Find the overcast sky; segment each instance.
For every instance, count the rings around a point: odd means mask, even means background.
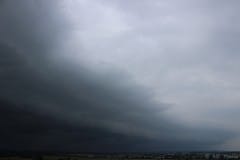
[[[50,1],[46,0],[0,0],[0,7],[0,121],[1,125],[4,132],[0,133],[0,149],[21,150],[104,151],[150,151],[173,150],[240,150],[240,129],[239,125],[240,117],[240,70],[239,43],[240,38],[239,1],[228,1],[216,0],[212,1],[204,0],[139,0],[124,1],[120,0],[54,0]]]

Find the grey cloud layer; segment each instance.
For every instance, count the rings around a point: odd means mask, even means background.
[[[0,83],[1,89],[0,93],[2,101],[2,106],[25,111],[21,114],[32,114],[38,125],[47,127],[52,132],[21,134],[34,139],[45,139],[45,144],[41,147],[57,146],[58,140],[47,142],[57,132],[66,137],[64,142],[71,144],[73,150],[77,150],[77,144],[89,135],[90,138],[84,141],[83,145],[90,143],[87,150],[91,150],[96,142],[93,137],[100,139],[102,135],[111,137],[111,142],[108,147],[116,145],[123,139],[125,144],[117,149],[122,150],[126,144],[134,144],[137,150],[137,144],[141,144],[141,149],[144,149],[144,143],[147,150],[168,149],[207,149],[221,144],[234,135],[228,131],[221,130],[218,126],[214,128],[204,127],[192,127],[184,126],[165,114],[169,110],[169,104],[155,101],[159,95],[165,97],[162,92],[158,95],[148,89],[150,87],[158,89],[158,84],[153,80],[160,77],[152,75],[159,74],[168,78],[160,78],[167,86],[160,85],[164,90],[168,87],[175,92],[170,94],[177,96],[186,89],[181,89],[186,83],[176,84],[170,81],[174,75],[177,82],[182,76],[196,71],[186,70],[187,66],[181,66],[185,59],[171,59],[176,67],[180,66],[184,69],[179,76],[170,74],[180,71],[170,66],[162,71],[160,70],[169,64],[163,60],[169,60],[178,53],[191,58],[190,53],[183,53],[185,50],[189,52],[194,50],[194,47],[189,49],[186,44],[196,37],[188,37],[178,46],[170,47],[171,44],[176,45],[174,37],[174,29],[167,25],[154,32],[159,13],[154,9],[149,14],[142,11],[143,6],[154,8],[155,1],[150,3],[145,1],[137,5],[133,4],[110,3],[106,1],[99,2],[77,1],[75,9],[73,4],[67,2],[45,1],[35,1],[28,0],[20,2],[12,1],[3,1],[0,5],[0,29],[1,37],[0,56],[1,78]],[[41,117],[35,115],[40,113],[55,120],[64,125],[60,126],[55,123],[49,125]],[[23,128],[35,128],[26,122],[24,118],[18,117],[22,120]],[[92,150],[101,150],[101,144],[105,145],[106,139],[96,141],[99,147]],[[166,97],[166,101],[173,104],[179,101]],[[95,14],[103,12],[103,17],[99,16],[100,20],[94,19]],[[34,147],[39,140],[34,143],[28,143],[23,147]],[[92,7],[94,11],[92,15],[85,8]],[[147,21],[141,23],[141,13]],[[68,129],[69,125],[74,128],[74,134]],[[156,35],[159,31],[166,38],[160,39],[161,35]],[[77,139],[75,143],[69,139],[70,137]],[[5,128],[9,128],[11,123],[6,123]],[[2,115],[10,111],[3,109]],[[87,135],[79,134],[86,130]],[[196,66],[193,58],[192,67]],[[133,22],[128,21],[127,14]],[[185,103],[178,105],[184,108]],[[202,74],[202,67],[198,71]],[[139,7],[134,10],[130,7]],[[162,5],[172,6],[167,3]],[[171,15],[168,21],[172,21]],[[52,130],[51,125],[56,127]],[[114,68],[108,70],[109,66]],[[175,91],[176,87],[180,89]],[[159,51],[156,50],[160,46]],[[160,48],[166,46],[168,48]]]

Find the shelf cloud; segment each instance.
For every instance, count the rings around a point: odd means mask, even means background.
[[[239,109],[238,90],[238,37],[239,33],[237,16],[238,8],[236,4],[219,1],[214,3],[205,1],[197,2],[184,1],[180,3],[176,1],[143,1],[139,2],[134,0],[129,2],[100,0],[101,1],[66,1],[2,0],[0,6],[0,115],[2,130],[0,134],[0,149],[9,150],[79,151],[96,152],[184,150],[209,150],[238,148],[238,144],[232,143],[240,131],[237,127]]]

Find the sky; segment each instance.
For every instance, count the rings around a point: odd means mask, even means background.
[[[103,152],[144,152],[202,150],[240,150],[240,132],[239,121],[240,108],[239,61],[240,21],[238,17],[240,10],[238,1],[209,0],[168,0],[133,0],[129,1],[115,0],[41,0],[0,0],[0,122],[1,126],[0,139],[0,150]]]

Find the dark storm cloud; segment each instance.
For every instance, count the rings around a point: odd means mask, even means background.
[[[2,127],[1,139],[3,142],[0,146],[3,149],[29,149],[38,150],[51,149],[55,150],[94,151],[152,151],[174,149],[206,149],[222,143],[229,138],[232,134],[216,128],[197,128],[184,126],[180,123],[176,122],[165,115],[163,112],[169,108],[169,104],[155,102],[152,97],[152,93],[147,89],[136,84],[134,80],[129,76],[116,69],[104,72],[97,68],[91,69],[85,64],[70,64],[59,58],[62,53],[56,53],[59,41],[63,42],[67,35],[68,29],[65,25],[67,18],[61,11],[64,7],[63,3],[55,1],[35,1],[27,0],[25,1],[3,1],[0,5],[0,59],[0,88],[1,110],[0,114]]]
[[[83,152],[96,151],[116,151],[136,151],[136,148],[133,148],[137,141],[142,143],[138,145],[139,149],[143,148],[143,140],[135,137],[129,137],[114,133],[108,132],[98,128],[84,127],[75,126],[71,124],[65,122],[52,117],[47,116],[43,114],[30,111],[27,109],[19,109],[19,106],[6,101],[1,101],[1,114],[0,121],[1,127],[1,132],[0,136],[1,144],[0,149],[7,149],[11,150],[13,149],[22,151],[26,150],[35,151],[41,150],[42,151],[79,151]],[[112,146],[116,146],[113,148]]]
[[[114,132],[112,132],[99,128],[95,128],[87,126],[81,127],[77,125],[71,124],[53,117],[43,114],[31,111],[27,108],[23,109],[19,109],[19,106],[7,101],[1,100],[1,115],[0,119],[1,129],[0,137],[1,143],[1,149],[17,150],[22,151],[26,150],[35,151],[41,150],[42,151],[69,151],[94,152],[92,151],[101,152],[115,152],[132,151],[130,152],[140,151],[147,152],[145,151],[176,150],[180,149],[187,150],[194,150],[202,147],[206,147],[206,144],[199,143],[197,147],[193,145],[191,141],[180,142],[165,140],[158,141],[134,136],[128,136]]]

